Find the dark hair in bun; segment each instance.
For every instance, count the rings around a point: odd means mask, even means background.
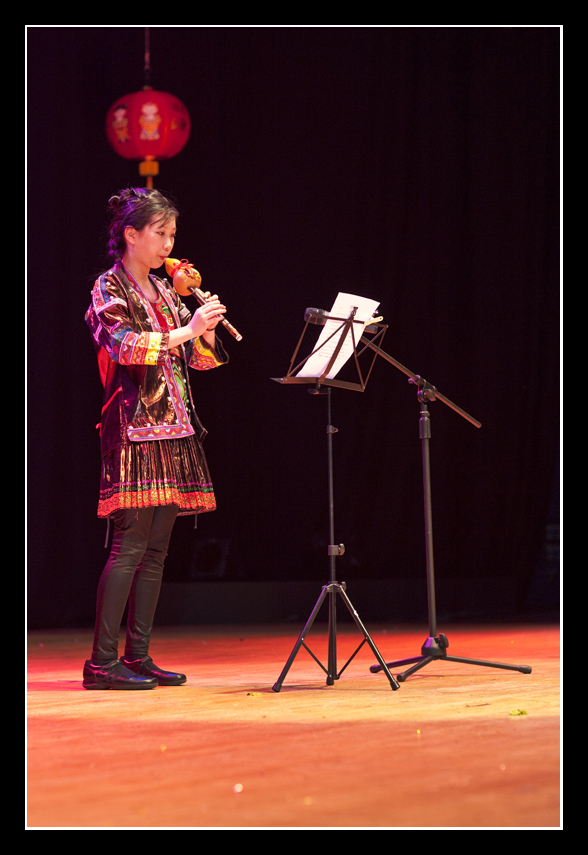
[[[116,260],[122,259],[126,249],[126,243],[124,232],[126,228],[131,227],[139,231],[155,219],[164,224],[172,218],[178,218],[179,214],[174,204],[157,190],[145,188],[129,188],[110,198],[109,203],[111,218],[109,229],[109,254]]]

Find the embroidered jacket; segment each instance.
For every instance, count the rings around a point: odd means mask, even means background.
[[[93,336],[104,393],[100,431],[102,456],[127,440],[144,441],[184,437],[197,433],[199,440],[207,434],[196,414],[189,384],[183,397],[181,381],[174,371],[172,354],[169,350],[169,327],[163,327],[153,306],[128,276],[122,264],[118,263],[96,280],[92,293],[92,302],[84,317]],[[187,365],[198,370],[209,370],[227,362],[228,358],[217,335],[214,350],[200,337],[173,349]],[[191,314],[170,283],[166,280],[151,276],[152,281],[170,313],[177,328],[190,322]]]

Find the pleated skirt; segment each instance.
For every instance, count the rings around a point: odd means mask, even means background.
[[[186,438],[141,442],[128,442],[116,448],[102,459],[98,516],[104,519],[120,508],[141,508],[173,504],[179,507],[178,515],[210,512],[216,510],[216,501],[205,455],[201,444],[195,435]]]

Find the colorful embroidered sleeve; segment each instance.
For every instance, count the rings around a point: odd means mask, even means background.
[[[92,294],[92,305],[87,319],[96,343],[100,347],[104,348],[112,360],[121,364],[132,365],[153,365],[166,361],[170,336],[168,332],[140,331],[132,321],[126,296],[115,282],[103,276],[96,282]]]
[[[218,335],[218,330],[215,339],[215,347],[213,348],[201,337],[186,342],[184,346],[187,361],[189,366],[197,370],[209,370],[228,363],[228,356],[225,351]],[[193,315],[181,300],[175,289],[173,292],[176,302],[176,307],[178,312],[181,325],[183,326],[187,325]]]
[[[189,342],[190,347],[185,348],[189,366],[198,370],[210,370],[226,363],[228,359],[217,336],[215,348],[212,348],[201,336]]]

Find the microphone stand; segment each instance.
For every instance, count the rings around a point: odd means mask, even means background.
[[[422,458],[427,579],[429,627],[429,636],[421,647],[421,655],[402,660],[386,663],[391,669],[398,666],[413,665],[405,671],[396,676],[401,683],[417,671],[436,660],[442,660],[517,671],[524,673],[531,673],[531,667],[527,665],[514,665],[448,655],[447,650],[449,642],[445,634],[437,632],[434,568],[430,466],[430,450],[431,426],[428,402],[440,400],[479,429],[482,424],[440,393],[434,386],[408,369],[376,345],[373,341],[362,335],[360,341],[373,351],[407,375],[410,383],[416,385],[418,389],[417,397],[420,403],[419,435],[422,442]],[[381,670],[381,665],[371,665],[370,672],[375,673]]]
[[[319,597],[278,679],[272,688],[275,693],[280,691],[284,680],[301,647],[307,651],[327,675],[326,684],[331,686],[338,679],[366,642],[380,664],[378,670],[383,670],[390,683],[392,691],[401,688],[390,671],[346,593],[346,583],[336,580],[336,558],[344,554],[345,548],[343,544],[335,544],[334,521],[333,463],[332,442],[333,434],[338,432],[331,422],[331,385],[362,390],[366,387],[360,372],[361,383],[355,384],[326,378],[340,351],[347,334],[351,330],[355,354],[355,340],[353,329],[355,310],[354,308],[347,319],[340,319],[343,323],[327,340],[343,330],[333,354],[321,376],[312,378],[294,376],[292,366],[308,325],[308,319],[292,358],[287,376],[283,378],[271,378],[280,383],[312,383],[314,388],[307,390],[313,395],[327,395],[327,415],[329,507],[329,527],[330,541],[328,547],[330,570],[329,582],[323,586]],[[341,669],[337,672],[337,594],[341,597],[362,634],[364,639]],[[328,597],[328,659],[326,668],[305,643],[305,639],[327,597]],[[319,347],[304,360],[302,365],[321,348]],[[378,335],[383,334],[383,329]]]

